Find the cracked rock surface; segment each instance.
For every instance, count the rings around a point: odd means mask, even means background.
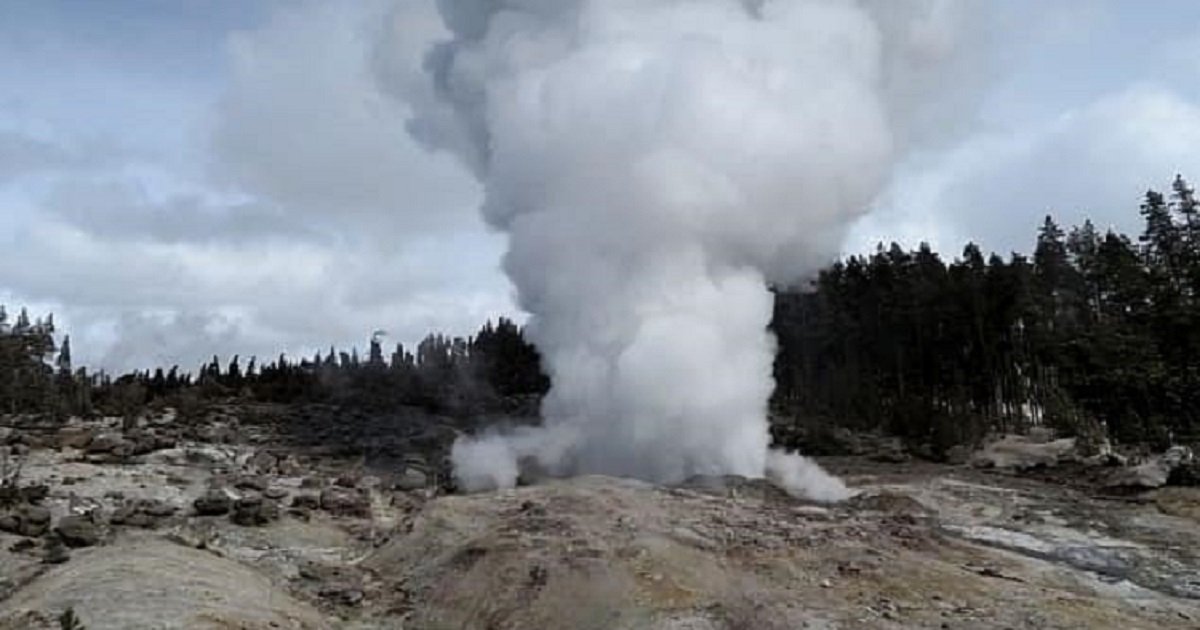
[[[766,481],[707,476],[669,487],[607,477],[582,477],[480,495],[448,494],[444,454],[462,427],[447,419],[413,411],[376,418],[326,407],[298,408],[226,405],[184,423],[168,411],[127,428],[119,419],[73,420],[63,427],[0,417],[0,441],[20,445],[20,479],[0,497],[0,630],[57,628],[56,616],[71,606],[89,630],[128,628],[572,629],[763,630],[802,628],[1200,628],[1200,489],[1176,486],[1106,494],[1107,468],[1091,476],[1069,468],[930,464],[907,458],[863,456],[822,460],[859,492],[839,506],[799,502]]]

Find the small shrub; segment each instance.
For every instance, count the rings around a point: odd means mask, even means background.
[[[58,618],[60,630],[87,630],[74,611],[73,607],[68,607]]]
[[[11,507],[21,502],[20,481],[23,459],[15,456],[10,456],[6,450],[0,450],[0,508]]]

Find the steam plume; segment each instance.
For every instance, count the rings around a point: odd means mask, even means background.
[[[767,329],[773,306],[767,283],[794,283],[834,256],[848,224],[866,209],[887,178],[930,62],[945,53],[948,3],[832,0],[439,0],[438,8],[451,37],[431,49],[425,61],[438,97],[419,102],[411,130],[420,140],[457,153],[485,186],[484,216],[510,239],[504,267],[531,317],[528,328],[554,383],[543,405],[544,427],[518,434],[494,435],[456,444],[453,454],[458,481],[469,490],[515,484],[520,467],[531,463],[552,474],[603,473],[674,482],[696,474],[770,475],[800,495],[828,501],[845,497],[845,485],[798,455],[770,453],[766,404],[771,391],[774,341]]]

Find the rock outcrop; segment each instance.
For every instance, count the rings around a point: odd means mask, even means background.
[[[797,500],[768,480],[701,475],[671,487],[603,477],[551,480],[499,493],[447,496],[445,449],[456,434],[449,419],[412,412],[384,417],[341,416],[337,408],[255,408],[251,415],[232,404],[178,427],[171,418],[146,418],[137,426],[111,418],[42,423],[36,430],[0,425],[19,464],[0,493],[0,630],[55,629],[57,616],[70,606],[89,630],[112,628],[435,629],[772,630],[786,628],[1194,628],[1200,619],[1199,497],[1195,488],[1165,488],[1144,494],[1145,501],[1114,500],[1060,480],[1083,471],[1085,480],[1121,472],[1121,461],[1093,465],[1048,434],[994,444],[980,462],[1028,474],[1016,475],[910,459],[900,443],[877,436],[860,441],[857,456],[824,460],[852,484],[858,496],[841,504],[819,505]],[[1153,481],[1187,482],[1196,461],[1180,449],[1142,463]]]
[[[1019,471],[1056,466],[1067,461],[1075,461],[1079,456],[1074,438],[1047,440],[1039,436],[1004,435],[999,439],[987,443],[971,457],[970,462],[975,467],[1009,469]]]
[[[445,497],[426,505],[407,536],[397,537],[366,559],[362,565],[395,585],[379,594],[387,606],[409,610],[407,628],[727,629],[842,628],[1061,628],[1186,627],[1190,619],[1200,619],[1200,608],[1127,582],[1119,589],[1088,576],[1104,567],[1125,566],[1125,580],[1133,577],[1132,556],[1124,556],[1125,565],[1102,564],[1104,545],[1125,544],[1098,539],[1094,556],[1085,533],[1077,540],[1057,539],[1035,527],[1013,531],[996,526],[986,509],[1016,497],[963,483],[930,483],[928,487],[896,486],[867,492],[839,507],[800,503],[766,482],[727,477],[702,478],[673,489],[626,480],[586,477],[489,494]],[[1149,570],[1135,579],[1166,588],[1179,576],[1159,579]],[[951,542],[940,531],[943,526],[960,533]],[[1137,592],[1131,600],[1116,595],[1120,590]]]
[[[1191,465],[1194,460],[1193,452],[1189,448],[1182,446],[1173,446],[1163,453],[1151,457],[1139,465],[1119,469],[1114,472],[1106,485],[1112,489],[1121,489],[1133,491],[1155,489],[1167,485],[1175,471]]]
[[[229,629],[264,630],[282,629],[315,630],[333,627],[316,610],[292,598],[261,575],[240,563],[153,537],[147,537],[122,544],[77,552],[71,562],[57,565],[0,604],[0,630],[30,630],[58,628],[53,618],[71,606],[88,630],[124,630],[132,628],[153,628],[165,630]]]

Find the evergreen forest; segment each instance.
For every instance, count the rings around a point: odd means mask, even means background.
[[[772,327],[778,338],[772,418],[777,427],[821,432],[838,428],[886,433],[928,447],[935,456],[955,445],[976,443],[990,432],[1021,432],[1033,426],[1050,426],[1062,435],[1158,447],[1200,440],[1200,218],[1193,188],[1177,175],[1168,193],[1146,191],[1139,209],[1143,227],[1136,237],[1097,228],[1090,222],[1064,229],[1049,215],[1037,229],[1031,254],[987,255],[972,243],[950,261],[924,244],[910,250],[894,244],[836,262],[802,287],[777,288]],[[0,413],[71,415],[135,413],[150,404],[185,409],[210,401],[323,402],[381,410],[407,405],[453,415],[530,412],[549,386],[537,352],[512,320],[489,322],[468,339],[431,334],[414,348],[384,348],[378,334],[370,339],[365,356],[333,348],[306,358],[218,358],[191,369],[165,365],[120,376],[73,367],[69,337],[57,338],[52,316],[33,320],[24,308],[14,316],[0,306]]]

